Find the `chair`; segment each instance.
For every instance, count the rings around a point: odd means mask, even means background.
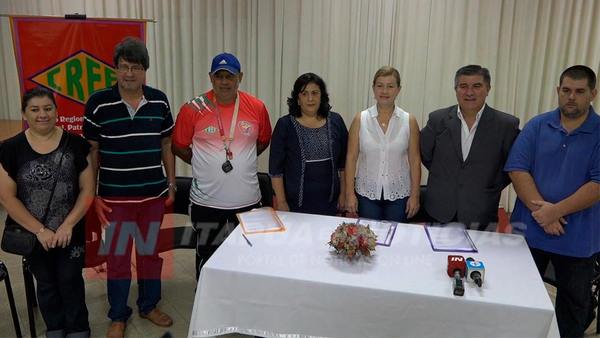
[[[261,202],[262,206],[267,206],[274,207],[273,201],[274,191],[272,187],[270,176],[266,173],[260,172],[256,175],[258,175],[259,185],[262,198],[261,197]]]
[[[431,217],[425,210],[424,205],[425,198],[427,191],[427,186],[425,185],[421,185],[420,188],[420,206],[419,210],[416,215],[415,215],[407,221],[410,223],[434,223],[437,221]]]
[[[192,181],[192,177],[187,177],[177,176],[176,181],[177,190],[174,204],[173,205],[173,213],[182,214],[189,214],[189,210],[190,202],[189,198]]]
[[[103,245],[102,232],[103,230],[94,208],[90,207],[85,217],[85,267],[87,268],[91,267],[94,268],[101,265],[106,262],[106,256],[99,254],[100,249]],[[102,269],[98,269],[97,272],[102,271]]]
[[[18,315],[16,308],[9,274],[6,265],[0,260],[0,281],[4,281],[6,289],[8,299],[15,332],[16,337],[21,338],[22,336]]]
[[[597,256],[595,263],[595,276],[592,280],[592,293],[593,301],[592,305],[596,312],[596,334],[600,334],[600,308],[598,307],[600,303],[600,256]]]
[[[163,252],[175,249],[196,249],[196,234],[189,218],[187,216],[184,223],[168,228],[161,228],[158,243],[158,251]],[[190,205],[189,195],[192,181],[192,177],[176,177],[176,183],[177,191],[173,205],[165,212],[165,216],[175,218],[175,214],[184,215],[189,215]]]
[[[22,259],[22,269],[24,280],[24,284],[26,300],[28,317],[30,332],[31,337],[37,337],[36,329],[35,324],[35,320],[33,308],[37,306],[37,299],[35,293],[35,286],[33,276],[29,269],[29,263],[24,256]]]
[[[600,334],[600,312],[598,306],[600,299],[600,255],[596,255],[594,274],[595,272],[595,276],[592,280],[592,304],[593,308],[596,312],[596,334]],[[543,281],[555,287],[557,286],[556,281],[554,268],[551,262],[547,267],[543,277],[542,276]]]

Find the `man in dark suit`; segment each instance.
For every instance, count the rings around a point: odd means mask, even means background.
[[[483,230],[497,222],[498,208],[501,191],[511,182],[503,168],[512,145],[519,132],[519,119],[490,107],[484,102],[491,88],[489,70],[478,65],[469,65],[461,68],[455,73],[455,89],[458,105],[445,108],[430,113],[427,125],[422,129],[420,142],[422,162],[429,171],[424,207],[427,213],[439,223],[457,222],[465,224],[469,228]]]

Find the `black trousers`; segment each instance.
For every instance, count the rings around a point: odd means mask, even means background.
[[[37,282],[37,296],[39,308],[49,333],[53,331],[60,331],[67,335],[72,334],[89,332],[88,312],[85,301],[85,291],[82,273],[85,259],[83,231],[74,230],[71,243],[65,248],[56,248],[45,251],[38,242],[34,251],[28,258],[30,264],[29,268]]]
[[[590,323],[593,315],[592,296],[592,280],[595,274],[594,267],[596,256],[584,258],[565,256],[544,251],[538,249],[530,248],[534,260],[541,276],[543,276],[550,261],[554,267],[557,291],[556,296],[555,309],[560,335],[562,337],[583,337],[586,329]]]
[[[261,206],[260,202],[257,204],[237,209],[219,209],[197,205],[192,203],[190,217],[197,235],[196,254],[196,279],[199,278],[200,269],[216,250],[221,243],[226,239],[229,234],[239,223],[236,214],[250,210]]]

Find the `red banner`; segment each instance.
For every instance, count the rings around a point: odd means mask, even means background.
[[[113,47],[126,36],[135,36],[145,41],[145,22],[135,21],[93,19],[81,20],[70,20],[59,18],[35,17],[11,17],[11,26],[21,89],[21,93],[36,86],[43,86],[55,92],[58,109],[58,125],[71,132],[81,135],[84,105],[90,95],[96,91],[110,86],[116,82],[115,69],[112,61]]]

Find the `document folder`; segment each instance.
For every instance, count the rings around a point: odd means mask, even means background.
[[[467,230],[461,227],[457,227],[450,225],[446,226],[424,226],[427,236],[433,250],[436,251],[459,252],[478,252],[478,251]]]
[[[262,207],[264,208],[255,209],[245,212],[236,214],[242,228],[243,233],[246,234],[267,233],[285,231],[285,228],[283,224],[273,208],[269,207]]]
[[[396,230],[397,224],[396,222],[381,220],[375,220],[371,219],[359,218],[356,223],[366,226],[368,225],[370,229],[374,232],[377,237],[376,244],[383,246],[390,246],[394,236]]]

